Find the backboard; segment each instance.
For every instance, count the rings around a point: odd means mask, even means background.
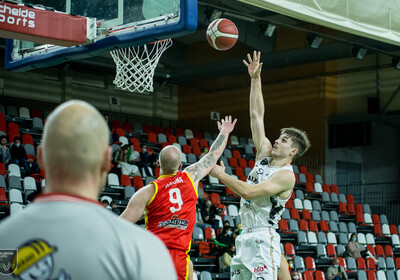
[[[39,7],[49,10],[58,11],[89,18],[96,18],[96,33],[93,40],[73,47],[65,47],[48,44],[39,44],[25,41],[6,39],[6,48],[5,69],[12,71],[23,71],[60,64],[72,60],[98,55],[115,49],[144,44],[164,39],[182,36],[194,32],[197,27],[197,0],[93,0],[89,1],[75,0],[21,0],[20,2],[30,7]]]

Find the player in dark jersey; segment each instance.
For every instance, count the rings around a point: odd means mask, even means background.
[[[191,279],[192,273],[189,267],[190,260],[188,253],[190,250],[193,228],[196,221],[196,214],[197,190],[199,181],[207,175],[223,152],[227,142],[229,134],[234,128],[236,121],[229,116],[217,123],[220,133],[212,145],[209,152],[198,162],[191,165],[181,171],[181,151],[175,146],[168,146],[161,150],[159,159],[160,169],[160,177],[138,191],[130,200],[126,209],[121,215],[121,217],[135,223],[145,214],[145,224],[147,229],[158,236],[166,245],[170,253],[175,265],[179,280],[187,279]]]

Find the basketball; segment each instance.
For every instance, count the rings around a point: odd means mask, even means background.
[[[206,35],[208,43],[215,49],[221,51],[227,50],[231,48],[236,44],[238,37],[238,30],[235,24],[231,21],[227,19],[221,18],[215,20],[211,22],[207,29]]]

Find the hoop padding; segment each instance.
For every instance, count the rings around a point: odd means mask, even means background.
[[[137,46],[114,50],[110,52],[116,64],[116,75],[113,82],[118,88],[132,92],[137,92],[142,93],[146,91],[153,92],[153,78],[156,67],[163,52],[172,45],[172,39],[167,39],[148,44]]]

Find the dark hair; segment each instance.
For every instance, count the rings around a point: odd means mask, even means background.
[[[303,131],[299,129],[292,127],[288,128],[282,128],[281,130],[281,134],[287,134],[292,141],[293,145],[298,149],[297,153],[293,156],[293,160],[297,159],[298,158],[304,154],[311,146],[310,142],[306,133],[306,132]]]
[[[17,139],[18,140],[22,142],[22,138],[20,136],[16,136],[15,138],[14,136],[14,143]]]
[[[2,139],[6,139],[6,136],[2,135],[0,137],[0,142]]]

